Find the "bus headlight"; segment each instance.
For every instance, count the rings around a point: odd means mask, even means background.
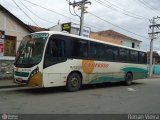
[[[32,71],[30,75],[30,79],[29,77],[30,80],[35,74],[39,72],[39,67],[38,67]]]

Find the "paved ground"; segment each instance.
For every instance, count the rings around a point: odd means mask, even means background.
[[[94,86],[96,85],[88,86],[84,86],[82,90],[77,92],[66,92],[65,88],[62,87],[58,88],[36,89],[32,89],[23,87],[13,88],[0,88],[0,113],[53,113],[109,113],[160,113],[160,79],[156,78],[157,79],[149,79],[139,80],[135,81],[133,85],[128,87],[123,85],[119,83],[113,84],[105,84]]]
[[[9,88],[18,87],[21,86],[13,82],[13,80],[9,79],[10,80],[6,79],[4,80],[0,80],[0,89],[5,88]]]

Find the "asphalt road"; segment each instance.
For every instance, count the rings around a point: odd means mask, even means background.
[[[136,80],[132,86],[123,86],[122,84],[118,83],[95,85],[83,86],[82,90],[77,92],[67,92],[64,87],[52,88],[41,89],[19,88],[8,88],[0,89],[0,113],[12,113],[16,114],[22,113],[27,114],[32,113],[39,113],[37,114],[46,113],[52,113],[50,114],[57,113],[63,113],[61,114],[67,113],[90,114],[96,113],[101,114],[116,113],[114,114],[121,113],[160,113],[160,79],[145,79],[141,80]]]

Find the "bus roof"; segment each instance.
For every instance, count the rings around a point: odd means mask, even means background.
[[[39,33],[48,33],[50,35],[56,34],[61,35],[73,37],[81,39],[95,42],[102,43],[110,45],[119,47],[128,49],[133,50],[139,51],[146,52],[146,51],[138,49],[132,48],[125,46],[120,45],[108,42],[95,39],[84,37],[72,34],[67,33],[65,32],[51,31],[42,31],[38,32],[35,32],[30,34]]]

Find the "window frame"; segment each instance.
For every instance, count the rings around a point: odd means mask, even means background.
[[[8,56],[15,57],[16,55],[16,51],[17,41],[17,37],[15,36],[5,35],[4,44],[4,50],[3,54],[4,56]],[[7,49],[6,45],[7,41],[9,41],[9,45]],[[9,47],[13,47],[14,47],[14,51],[10,50],[12,48]],[[11,45],[11,40],[13,42],[12,46]],[[6,51],[6,50],[9,50],[8,54]]]
[[[147,54],[148,53],[144,52],[139,51],[138,53],[139,57],[138,58],[139,64],[147,64]],[[146,59],[143,61],[139,60],[141,59],[140,56],[141,58],[140,54],[143,53],[144,55],[143,59]]]
[[[69,58],[76,59],[88,59],[89,53],[89,47],[88,49],[89,45],[88,47],[89,41],[87,40],[74,37],[71,37],[70,42],[70,51],[71,49]],[[82,42],[86,42],[86,57],[84,56],[79,56],[81,55],[75,56],[73,56],[73,52],[72,54],[74,46],[73,45],[76,40],[77,43],[80,43],[82,40]],[[80,46],[78,47],[80,48]],[[80,51],[80,49],[78,50]],[[79,44],[79,45],[80,45],[81,44]]]
[[[76,37],[69,36],[58,34],[53,34],[55,35],[51,35],[55,38],[64,40],[65,44],[65,58],[66,60],[64,62],[68,59],[82,59],[91,60],[111,62],[127,63],[136,64],[142,64],[142,63],[140,63],[139,58],[139,52],[143,52],[141,51],[133,50],[128,48],[124,48],[119,46],[116,46],[112,45],[99,42],[95,41],[92,41]],[[86,42],[87,55],[86,57],[82,56],[73,56],[71,52],[74,50],[72,50],[73,45],[73,41],[82,41]],[[99,49],[101,45],[106,47],[107,46],[111,47],[114,54],[114,51],[117,51],[117,54],[115,58],[115,53],[113,59],[109,59],[111,60],[101,57],[99,57],[100,55],[98,51],[100,51]],[[135,61],[131,61],[130,55],[131,55],[130,51],[134,51],[138,52],[138,61],[134,62]],[[120,49],[124,49],[126,52],[126,50],[128,51],[126,55],[127,55],[127,59],[125,59],[121,61],[120,58]],[[94,56],[91,55],[91,44],[94,44],[96,46],[96,50],[98,54]],[[144,64],[146,63],[143,63],[143,65]],[[59,63],[58,61],[57,63]],[[78,40],[75,40],[76,39]]]
[[[140,64],[139,63],[139,52],[135,50],[130,50],[130,63]],[[137,58],[135,62],[135,59],[132,59],[132,54],[133,56],[132,52],[136,53],[135,52],[137,53]],[[134,57],[135,57],[135,56],[134,55]]]
[[[59,36],[59,37],[55,35],[56,34],[52,35],[49,38],[45,49],[45,54],[44,54],[43,68],[46,68],[59,63],[65,62],[67,60],[67,57],[66,57],[66,40],[65,40]],[[59,60],[58,60],[54,62],[52,64],[49,64],[49,65],[45,65],[46,59],[47,57],[46,56],[47,49],[49,44],[49,45],[51,40],[58,39],[58,40],[62,40],[64,42],[64,57],[59,57],[59,58],[64,58]],[[57,58],[58,58],[58,57]]]
[[[118,62],[126,63],[130,63],[130,49],[122,48],[124,47],[119,47],[119,58]],[[129,52],[126,54],[125,52],[125,58],[122,60],[120,59],[121,55],[120,57],[121,53],[120,55],[120,49],[122,49]],[[124,57],[123,55],[122,59]],[[128,59],[125,59],[126,58]]]

